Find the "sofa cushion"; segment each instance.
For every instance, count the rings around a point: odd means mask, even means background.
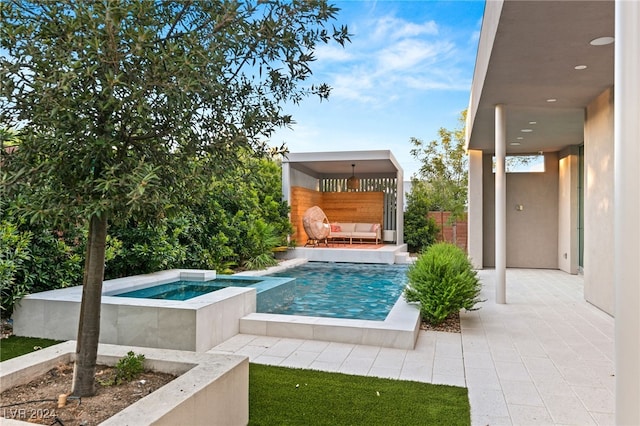
[[[354,231],[357,232],[372,232],[371,230],[372,224],[370,223],[357,223],[356,222]]]
[[[354,223],[338,223],[341,229],[341,232],[351,232],[355,231],[356,224]]]

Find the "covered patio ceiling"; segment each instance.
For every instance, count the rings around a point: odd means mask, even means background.
[[[318,179],[329,178],[349,178],[352,174],[352,164],[355,164],[355,175],[360,178],[379,178],[388,177],[393,178],[398,177],[398,171],[402,173],[402,169],[390,150],[375,150],[371,151],[354,151],[324,152],[290,153],[283,159],[283,163],[289,163],[291,168]]]
[[[614,84],[614,44],[592,45],[591,40],[614,36],[614,1],[557,1],[487,0],[475,70],[467,123],[467,147],[493,154],[495,142],[495,104],[505,104],[507,127],[507,152],[512,154],[557,151],[567,146],[583,143],[583,129],[585,108],[594,98]]]

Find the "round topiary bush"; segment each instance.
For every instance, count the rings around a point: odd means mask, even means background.
[[[419,302],[421,315],[424,320],[434,325],[441,323],[451,314],[457,312],[461,309],[470,310],[475,310],[476,303],[481,302],[479,296],[481,289],[481,285],[476,273],[464,251],[452,244],[446,243],[438,243],[429,247],[407,270],[408,284],[404,291],[405,298],[409,302]]]

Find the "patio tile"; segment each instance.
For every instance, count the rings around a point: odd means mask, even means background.
[[[439,384],[453,386],[462,387],[466,387],[466,383],[464,377],[451,375],[445,375],[433,373],[432,382],[434,384]]]
[[[364,358],[352,356],[349,356],[342,364],[339,369],[340,372],[348,374],[360,375],[367,376],[373,365],[374,358]]]
[[[529,381],[515,381],[501,380],[500,382],[507,404],[519,405],[536,406],[544,407],[544,403],[539,395],[538,391],[533,382]]]
[[[487,368],[491,369],[495,371],[494,361],[490,353],[477,352],[473,352],[469,353],[465,351],[464,354],[464,364],[466,369],[475,368],[485,369]]]
[[[297,350],[284,359],[280,365],[295,368],[308,368],[317,358],[319,354],[318,352],[311,352],[305,351]]]
[[[601,426],[611,426],[616,424],[615,421],[615,415],[612,413],[602,413],[592,412],[591,415],[594,419],[597,424]]]
[[[351,352],[355,345],[346,344],[338,343],[330,343],[324,351],[320,353],[316,361],[317,362],[324,362],[334,364],[336,363],[340,365],[347,357]]]
[[[548,425],[554,423],[546,408],[543,406],[539,406],[519,405],[509,404],[508,407],[511,418],[514,425]]]
[[[589,412],[615,413],[615,401],[614,394],[608,390],[603,388],[574,386],[572,389]]]
[[[527,381],[531,379],[528,373],[526,368],[522,362],[508,362],[496,361],[495,365],[498,376],[501,381],[507,380],[514,381]]]
[[[300,345],[299,350],[307,351],[312,352],[316,352],[320,353],[328,347],[330,342],[324,341],[306,340]]]
[[[260,364],[279,366],[285,359],[284,357],[271,356],[259,355],[253,362]]]
[[[432,366],[424,363],[416,362],[406,362],[406,360],[400,373],[399,379],[404,380],[416,381],[421,382],[425,382],[429,383],[432,379]]]
[[[502,389],[501,384],[496,373],[495,369],[491,368],[466,368],[465,371],[467,386],[477,388],[498,389],[498,390]]]
[[[579,399],[575,396],[566,396],[554,395],[547,397],[543,396],[544,402],[552,417],[555,423],[566,425],[592,425],[596,423]]]
[[[399,379],[401,371],[401,368],[390,368],[378,366],[373,365],[369,371],[368,376],[384,378],[395,379]]]
[[[275,344],[268,348],[263,354],[264,356],[268,356],[287,357],[293,353],[297,349],[302,345],[302,341],[290,339],[282,339]]]
[[[484,417],[486,416],[498,418],[509,418],[509,411],[503,394],[501,390],[497,390],[484,388],[478,388],[470,387],[468,391],[471,407],[472,417]],[[480,423],[471,422],[474,424],[482,424]]]
[[[610,425],[615,424],[614,407],[613,319],[583,301],[581,279],[556,271],[536,271],[508,270],[509,295],[507,305],[497,305],[493,302],[492,271],[480,271],[483,287],[482,297],[487,299],[480,310],[461,314],[462,334],[420,330],[414,350],[394,349],[366,345],[242,335],[232,338],[213,349],[250,355],[250,361],[322,370],[467,387],[471,406],[472,425]]]
[[[405,350],[389,348],[381,348],[375,359],[373,366],[376,368],[391,368],[400,370],[401,369],[405,359],[407,351]]]
[[[436,375],[453,376],[460,377],[464,378],[464,367],[462,359],[452,358],[448,358],[436,357],[434,360],[434,364],[433,368],[434,374],[434,378]]]

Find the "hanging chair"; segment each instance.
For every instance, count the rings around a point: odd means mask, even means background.
[[[321,208],[317,206],[313,206],[307,210],[303,216],[303,226],[308,238],[307,242],[304,246],[310,245],[315,246],[322,242],[327,243],[327,239],[330,233],[330,227],[329,222],[325,214]]]

